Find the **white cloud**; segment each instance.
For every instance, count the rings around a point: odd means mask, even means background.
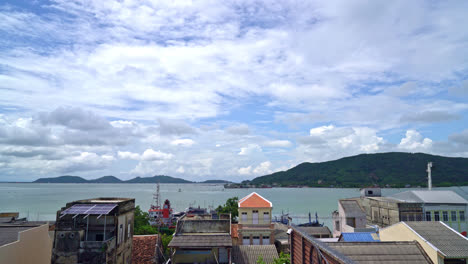
[[[196,144],[194,143],[196,142],[191,139],[177,139],[172,141],[171,140],[171,145],[177,146],[188,147],[193,146],[191,145]]]
[[[423,138],[423,137],[420,133],[415,130],[407,130],[404,138],[402,138],[398,146],[400,148],[411,151],[426,151],[430,149],[432,145],[432,140],[428,138]]]
[[[272,163],[269,161],[265,161],[258,165],[253,171],[254,174],[258,175],[262,175],[272,173],[272,168],[271,170]]]
[[[121,159],[127,159],[138,160],[140,159],[140,155],[138,153],[134,153],[125,151],[118,151],[118,157]]]
[[[263,151],[262,150],[260,146],[256,144],[250,144],[246,147],[242,147],[238,155],[250,155],[259,152]]]
[[[141,160],[145,161],[164,160],[172,159],[173,158],[173,154],[161,152],[162,151],[156,151],[152,149],[146,149],[141,156]]]
[[[246,167],[242,167],[238,169],[238,173],[241,175],[250,175],[251,173],[252,167],[250,166]]]
[[[265,141],[262,146],[273,147],[287,148],[292,146],[292,143],[288,140],[268,140],[270,141]]]

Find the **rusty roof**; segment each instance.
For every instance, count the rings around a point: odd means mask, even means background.
[[[231,237],[234,238],[238,238],[238,224],[231,224]]]
[[[252,193],[239,200],[238,206],[242,208],[257,208],[272,207],[272,203],[260,195],[255,192],[252,192]]]
[[[155,263],[157,254],[156,253],[156,246],[159,240],[159,235],[142,235],[140,236],[133,236],[132,262],[136,264],[151,264]]]

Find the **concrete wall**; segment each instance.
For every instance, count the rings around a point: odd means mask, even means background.
[[[48,224],[44,224],[44,225],[20,232],[18,241],[0,247],[0,263],[17,264],[51,264],[52,245],[53,241],[49,236],[49,228]]]
[[[338,202],[338,214],[334,214],[333,217],[333,235],[334,237],[338,237],[340,236],[342,232],[348,233],[349,232],[354,232],[356,228],[357,229],[362,229],[366,228],[367,222],[366,215],[364,212],[360,213],[356,213],[351,215],[346,214],[340,202]],[[350,226],[346,224],[346,219],[348,218],[355,218],[355,227]],[[339,221],[339,226],[340,230],[337,230],[335,224],[336,221]]]
[[[402,222],[401,222],[385,228],[384,228],[379,231],[380,239],[382,241],[416,241],[422,246],[424,250],[431,259],[435,264],[440,264],[444,262],[440,262],[438,255],[437,250],[433,248],[430,244],[414,232],[406,225]]]
[[[258,211],[258,217],[259,221],[258,224],[261,225],[270,224],[272,215],[271,217],[272,208],[239,208],[239,224],[252,224],[253,218],[253,211],[256,210]],[[264,221],[263,216],[264,216],[264,212],[268,212],[269,214],[269,220],[266,222]],[[247,222],[243,221],[242,217],[242,213],[245,212],[247,213]]]

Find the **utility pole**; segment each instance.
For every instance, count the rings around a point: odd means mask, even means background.
[[[431,174],[432,162],[428,162],[427,166],[428,180],[428,189],[429,191],[432,190],[432,181]]]

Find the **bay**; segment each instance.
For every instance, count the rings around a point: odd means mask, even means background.
[[[224,204],[227,199],[236,196],[241,198],[255,191],[273,203],[273,216],[279,216],[282,212],[290,214],[293,218],[294,224],[307,222],[309,211],[313,217],[316,211],[320,221],[331,227],[331,214],[337,207],[338,200],[344,198],[358,197],[360,194],[359,189],[345,188],[280,188],[262,189],[258,188],[242,189],[224,189],[223,185],[211,184],[160,184],[160,191],[162,200],[169,199],[175,211],[182,211],[191,206],[211,207],[215,208],[219,205]],[[151,204],[156,186],[155,184],[62,184],[40,183],[0,183],[0,212],[19,212],[21,217],[27,217],[31,220],[55,220],[57,211],[67,203],[76,200],[100,197],[117,197],[134,198],[137,205],[146,211]],[[463,187],[433,188],[437,190],[447,189],[453,190],[468,200],[468,186]],[[386,188],[382,190],[383,196],[412,189],[390,189]]]

